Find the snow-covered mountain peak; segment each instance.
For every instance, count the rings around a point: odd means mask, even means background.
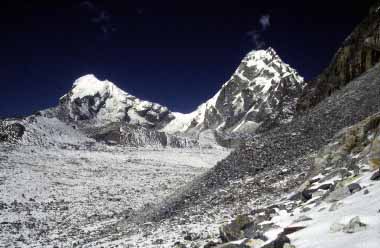
[[[174,118],[170,111],[165,107],[158,104],[142,100],[124,91],[108,80],[101,81],[91,74],[80,77],[75,81],[71,90],[61,98],[59,108],[62,118],[74,121],[85,121],[97,126],[103,126],[107,124],[118,122],[124,123],[145,125],[153,127],[162,126],[167,122]]]
[[[198,132],[207,129],[211,129],[230,132],[243,132],[249,130],[254,130],[263,125],[269,125],[269,123],[289,121],[292,117],[294,112],[295,102],[304,86],[304,79],[292,68],[288,64],[284,63],[273,48],[269,48],[265,50],[256,50],[248,53],[232,76],[213,97],[203,104],[202,104],[192,113],[185,115],[177,115],[177,117],[164,131],[177,131],[181,132],[184,130]],[[179,127],[178,131],[173,127]]]
[[[266,61],[271,61],[275,59],[279,59],[279,57],[277,53],[273,48],[269,47],[268,49],[264,50],[254,50],[248,53],[244,59],[242,60],[245,61],[251,61],[252,63],[254,62],[261,61],[265,62]]]
[[[106,94],[107,92],[115,94],[126,95],[126,92],[125,92],[120,89],[114,84],[111,82],[107,80],[102,81],[97,78],[92,74],[90,74],[81,77],[75,81],[73,85],[72,92],[73,93],[71,97],[72,99],[81,98],[88,96],[93,96],[97,94],[102,95]]]

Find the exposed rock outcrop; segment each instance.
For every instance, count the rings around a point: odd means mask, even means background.
[[[368,17],[358,25],[355,29],[344,42],[333,58],[329,66],[325,69],[323,73],[313,80],[309,81],[302,95],[298,102],[297,108],[300,112],[311,108],[315,106],[324,99],[343,87],[353,79],[367,71],[380,61],[380,12],[379,10],[380,4],[379,0],[371,9]]]

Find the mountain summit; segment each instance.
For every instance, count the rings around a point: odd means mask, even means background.
[[[167,108],[158,104],[142,100],[120,89],[113,83],[107,80],[103,81],[99,80],[93,75],[87,75],[78,79],[74,82],[73,87],[69,92],[60,99],[59,109],[62,117],[67,120],[87,123],[95,125],[103,125],[111,123],[116,123],[120,122],[145,126],[152,128],[156,128],[165,124],[174,118],[174,117]]]
[[[266,50],[259,50],[248,53],[232,76],[212,98],[198,107],[196,111],[185,115],[178,113],[173,113],[176,117],[164,130],[170,132],[176,131],[181,132],[197,133],[207,129],[211,129],[224,132],[234,132],[255,131],[259,126],[266,127],[289,121],[292,117],[295,111],[296,102],[304,86],[304,80],[297,72],[287,64],[283,62],[273,48],[269,48]]]

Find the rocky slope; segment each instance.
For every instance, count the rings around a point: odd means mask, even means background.
[[[379,13],[380,2],[378,0],[371,8],[368,17],[360,23],[344,42],[333,58],[329,66],[316,78],[307,83],[307,87],[305,88],[301,97],[298,102],[297,107],[298,111],[303,111],[312,108],[335,91],[340,89],[353,79],[359,76],[371,68],[380,61],[380,11]]]
[[[339,131],[348,126],[353,125],[374,114],[380,110],[379,94],[380,90],[380,64],[339,90],[311,110],[305,115],[297,117],[291,122],[257,136],[254,141],[248,142],[235,151],[228,157],[202,176],[164,202],[155,210],[148,212],[146,208],[139,218],[157,221],[174,227],[190,225],[195,221],[202,224],[200,228],[208,233],[207,229],[223,220],[223,216],[234,216],[244,213],[248,213],[255,207],[268,205],[292,192],[294,188],[298,187],[320,169],[316,168],[315,160],[318,152],[335,139],[334,137]],[[157,230],[161,230],[162,225],[158,225]]]
[[[283,123],[289,122],[292,118],[295,112],[296,103],[305,85],[302,77],[293,69],[289,65],[285,64],[271,47],[266,50],[252,51],[246,55],[237,69],[232,76],[212,98],[198,107],[196,111],[185,115],[178,113],[174,113],[175,119],[163,129],[168,132],[181,132],[191,134],[196,134],[204,130],[210,129],[225,133],[242,133],[253,132],[260,127],[264,129]]]
[[[322,148],[317,154],[314,161],[314,174],[293,193],[288,195],[286,199],[278,200],[272,205],[262,208],[258,208],[239,216],[231,222],[220,227],[220,240],[208,243],[210,245],[220,243],[228,243],[217,247],[265,247],[295,247],[299,248],[328,247],[377,247],[380,237],[377,232],[380,226],[379,209],[380,198],[376,196],[380,191],[380,165],[377,159],[380,155],[380,150],[377,145],[380,139],[380,112],[357,124],[342,130],[335,136],[330,143]]]

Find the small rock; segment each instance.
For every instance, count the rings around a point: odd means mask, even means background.
[[[363,188],[357,183],[353,183],[349,185],[348,184],[348,188],[351,194],[353,194],[361,190]]]
[[[375,181],[379,181],[380,179],[380,169],[372,175],[370,179],[370,180]]]
[[[287,236],[283,235],[280,234],[275,240],[261,247],[264,248],[283,248],[285,244],[289,244],[291,243],[289,238]]]
[[[211,248],[215,247],[219,244],[221,243],[217,243],[213,241],[210,241],[204,245],[204,248]]]
[[[164,242],[164,240],[162,239],[158,239],[154,241],[153,244],[157,245],[165,243]]]
[[[332,224],[329,231],[333,233],[342,231],[346,233],[354,233],[365,230],[365,229],[367,225],[364,223],[362,223],[359,217],[353,217],[355,218],[351,219],[347,225],[336,223]]]
[[[178,241],[176,243],[175,241],[173,248],[186,248],[186,245]]]
[[[369,194],[369,190],[367,189],[365,189],[363,193],[365,195]]]
[[[284,235],[288,235],[294,233],[298,231],[307,228],[304,226],[296,226],[294,227],[288,227],[284,228],[283,232],[281,233]]]
[[[332,184],[324,184],[322,185],[321,185],[317,188],[323,190],[328,190],[333,189],[334,185]]]
[[[312,199],[312,194],[309,192],[311,191],[305,190],[301,193],[302,198],[301,196],[301,200],[304,202],[305,202],[311,199]]]
[[[184,236],[184,240],[189,241],[194,241],[199,239],[199,235],[198,235],[194,233],[187,233],[185,237]]]
[[[350,222],[343,228],[343,232],[348,233],[354,233],[365,230],[367,225],[366,224],[361,222],[360,218],[358,216],[350,220]]]

